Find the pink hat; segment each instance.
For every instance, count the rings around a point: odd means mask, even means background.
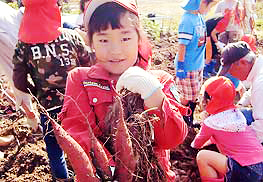
[[[23,0],[23,3],[25,7],[25,9],[22,21],[20,26],[19,33],[18,37],[20,41],[27,43],[45,43],[56,39],[56,38],[62,33],[58,30],[61,25],[61,16],[59,8],[57,5],[57,0]]]
[[[235,108],[234,101],[236,93],[235,88],[231,80],[223,76],[216,77],[216,76],[208,79],[204,84],[205,91],[206,91],[211,98],[206,107],[206,111],[210,114],[216,114],[223,111],[230,109]]]
[[[88,4],[85,11],[84,21],[84,25],[87,31],[89,23],[91,17],[94,12],[99,6],[108,2],[114,2],[120,5],[126,9],[132,12],[136,15],[138,16],[138,12],[137,5],[135,1],[136,0],[90,0],[88,3]]]

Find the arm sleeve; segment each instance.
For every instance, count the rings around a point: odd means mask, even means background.
[[[21,91],[26,93],[30,93],[29,92],[28,88],[35,96],[36,94],[36,90],[35,86],[30,83],[27,78],[27,74],[29,74],[29,68],[26,63],[27,59],[26,55],[27,55],[26,47],[24,50],[23,48],[24,46],[19,43],[18,42],[16,50],[15,51],[13,58],[14,69],[13,70],[13,81],[16,88]]]
[[[162,84],[164,84],[163,92],[165,93],[166,97],[163,102],[161,110],[154,111],[150,112],[159,116],[160,120],[153,123],[154,129],[155,138],[155,142],[158,148],[168,149],[173,148],[182,143],[187,135],[188,131],[187,125],[186,124],[183,119],[182,114],[179,112],[183,110],[181,105],[176,101],[175,97],[170,90],[171,87],[174,86],[173,77],[169,74],[163,71],[159,71],[161,72],[158,72],[159,79]]]
[[[258,139],[262,142],[263,142],[263,103],[260,98],[262,97],[263,93],[263,89],[262,85],[258,82],[257,84],[253,84],[253,90],[251,90],[251,96],[252,102],[251,100],[252,106],[252,111],[253,117],[255,121],[253,122],[252,122],[251,126],[256,133]]]
[[[192,143],[191,144],[192,147],[195,148],[202,148],[203,145],[209,140],[212,135],[212,129],[208,127],[203,123],[203,124],[200,131],[196,136]]]
[[[81,82],[82,75],[81,74],[80,68],[75,68],[69,72],[67,79],[65,96],[64,97],[64,102],[62,110],[58,117],[62,121],[62,125],[65,130],[80,144],[87,154],[89,153],[90,145],[90,139],[89,141],[90,136],[89,131],[90,131],[89,127],[91,127],[94,133],[100,131],[96,124],[96,120],[95,115],[89,103],[90,103],[86,92]]]
[[[194,32],[194,28],[191,20],[189,16],[183,15],[181,23],[179,24],[178,31],[178,38],[179,44],[181,44],[188,45],[192,39],[193,37]]]

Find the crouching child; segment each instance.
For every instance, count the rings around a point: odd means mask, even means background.
[[[255,133],[251,128],[247,126],[246,119],[240,111],[236,109],[234,102],[236,92],[233,83],[226,77],[221,76],[219,77],[212,77],[205,82],[201,92],[203,96],[203,105],[205,109],[210,115],[204,121],[200,131],[192,143],[191,146],[195,148],[201,148],[209,140],[215,143],[220,152],[221,153],[207,150],[202,150],[197,153],[197,162],[202,182],[225,181],[229,182],[232,181],[247,182],[248,181],[259,182],[263,180],[263,147],[258,140]]]

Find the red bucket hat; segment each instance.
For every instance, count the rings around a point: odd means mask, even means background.
[[[18,37],[20,41],[27,43],[45,43],[56,39],[56,38],[62,33],[58,30],[61,25],[61,16],[59,8],[57,5],[57,0],[23,0],[23,3],[25,7],[25,9],[22,21],[20,26],[19,33]]]
[[[207,80],[204,84],[204,89],[208,94],[210,96],[210,100],[208,103],[206,107],[206,111],[210,114],[216,114],[223,111],[235,108],[234,101],[236,93],[234,85],[231,80],[223,76],[218,76],[220,77],[212,77]]]

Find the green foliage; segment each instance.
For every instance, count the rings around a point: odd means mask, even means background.
[[[71,13],[71,9],[69,4],[68,3],[64,3],[63,1],[62,9],[61,12],[64,13],[69,13],[70,14]]]
[[[255,11],[257,15],[258,18],[256,19],[255,24],[255,30],[257,37],[259,40],[263,39],[263,30],[262,32],[263,28],[263,2],[257,2],[256,6],[256,10]]]
[[[160,37],[161,30],[159,24],[157,24],[154,22],[148,19],[143,19],[142,23],[143,25],[144,30],[153,38],[155,39],[159,39]]]
[[[179,20],[178,18],[165,17],[158,19],[158,17],[156,21],[153,21],[147,18],[145,18],[142,20],[142,24],[145,31],[154,39],[155,39],[159,40],[162,33],[169,32],[177,32],[178,28]]]
[[[15,9],[18,9],[18,5],[16,1],[14,2],[12,2],[8,3],[8,5]]]
[[[263,19],[257,19],[255,23],[256,25],[256,29],[258,30],[262,30],[263,28]]]
[[[61,12],[67,14],[80,14],[80,9],[73,8],[76,6],[72,6],[72,3],[67,3],[63,2],[62,8]]]
[[[263,17],[263,2],[257,2],[256,5],[256,10],[255,11],[259,19],[262,19]]]
[[[263,28],[263,19],[257,19],[255,23],[256,27],[255,25],[255,32],[257,36],[257,37],[259,40],[263,39],[263,30],[262,32]]]

